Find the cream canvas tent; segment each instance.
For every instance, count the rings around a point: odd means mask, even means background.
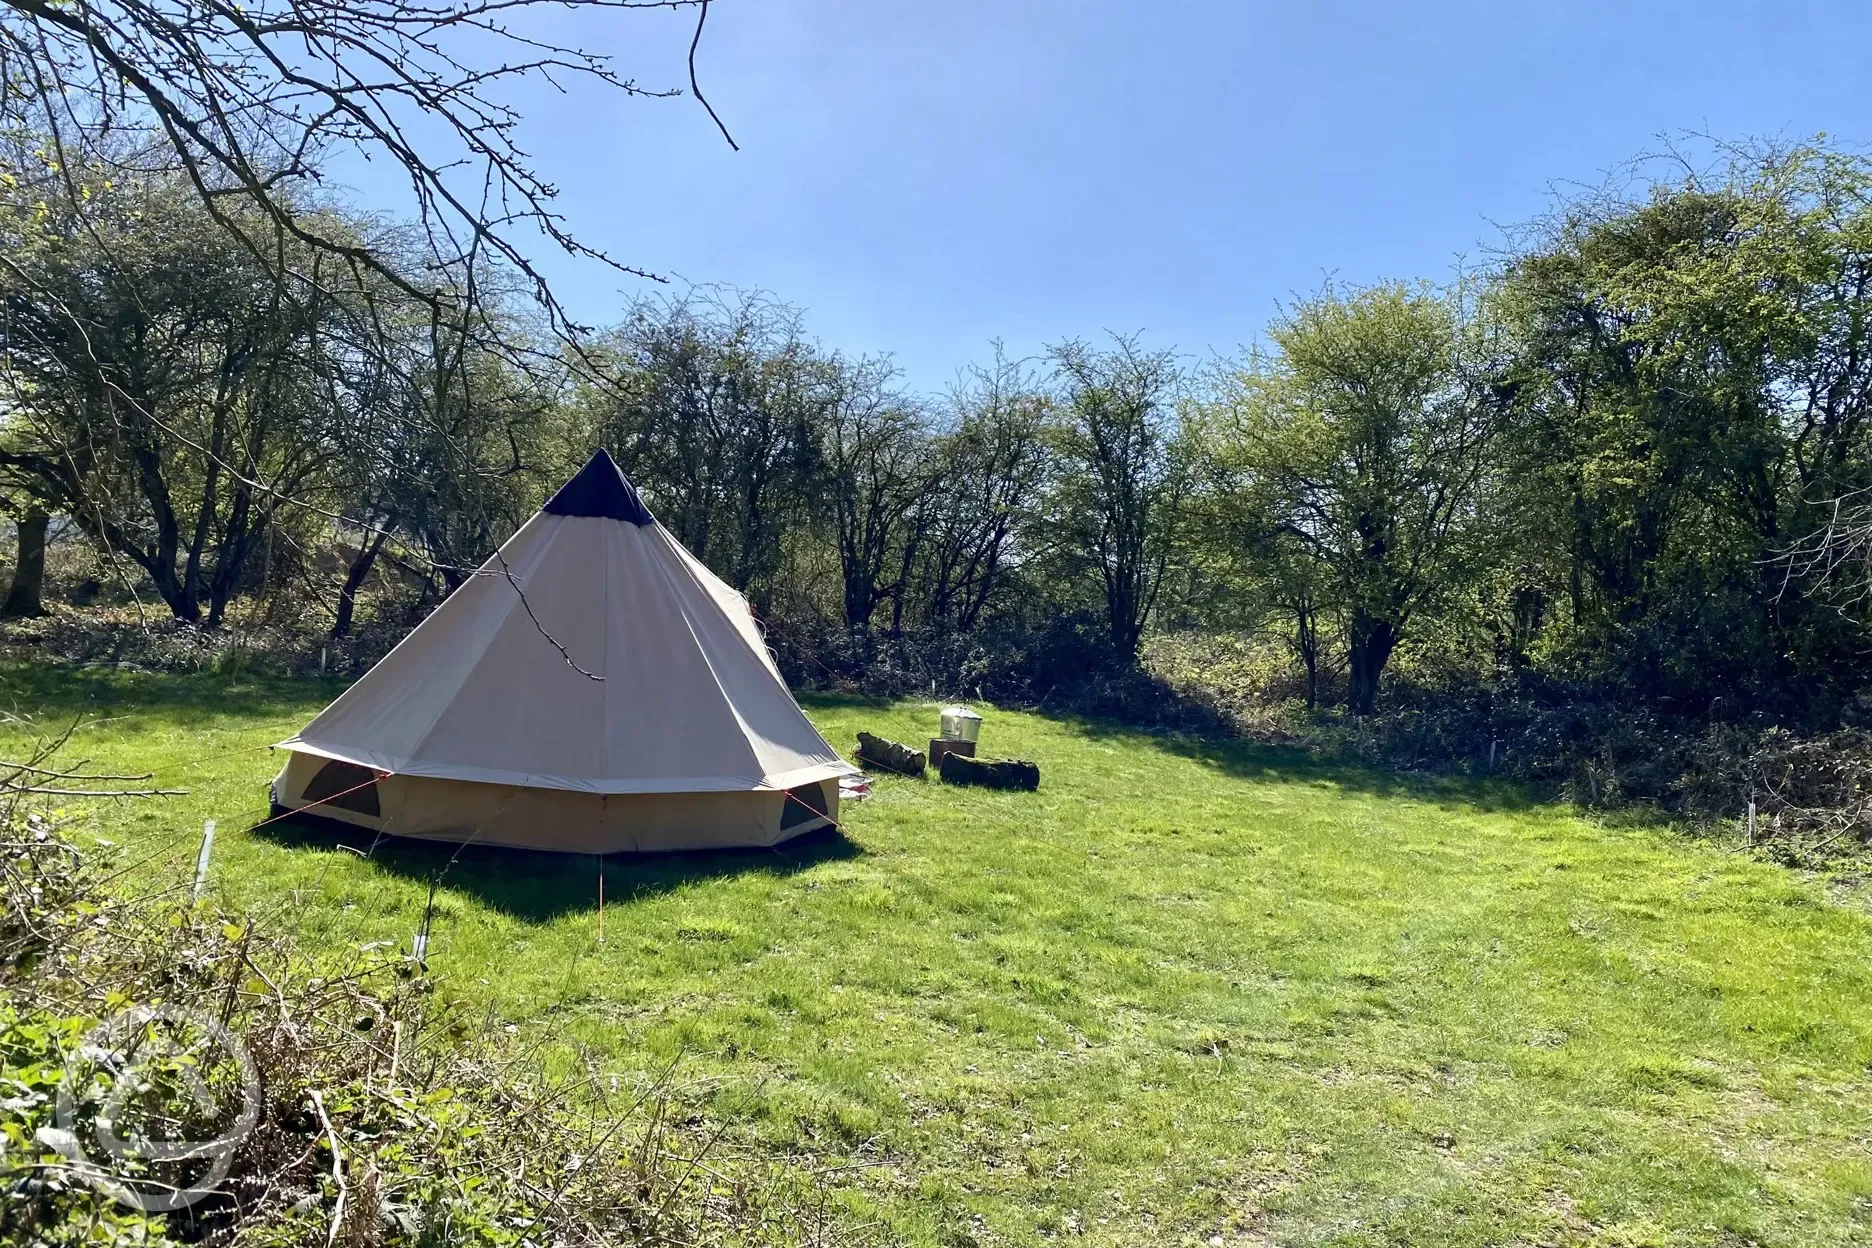
[[[770,657],[745,600],[695,559],[653,518],[610,456],[601,450],[472,577],[378,664],[282,747],[291,753],[273,788],[274,804],[397,835],[588,853],[768,845],[837,821],[838,777],[851,771],[802,714]]]

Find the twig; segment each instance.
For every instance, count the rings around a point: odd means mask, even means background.
[[[697,76],[695,60],[708,12],[709,0],[700,0],[698,18],[688,55],[688,67],[692,93],[703,106],[732,149],[738,152],[739,147],[718,115],[702,93]]]
[[[117,781],[128,782],[153,779],[154,771],[138,774],[108,774],[100,773],[79,775],[80,768],[64,771],[58,771],[16,762],[0,760],[0,769],[8,769],[20,773],[26,772],[58,779],[68,779],[77,778],[89,781]]]
[[[22,786],[6,785],[5,791],[50,796],[105,798],[130,797],[180,796],[189,794],[189,790],[171,789],[127,790],[92,790],[70,789],[36,786]]]
[[[324,1128],[333,1153],[332,1176],[338,1188],[337,1200],[330,1223],[327,1240],[327,1248],[335,1244],[343,1218],[349,1189],[344,1176],[343,1154],[338,1137],[324,1106],[319,1091],[315,1089],[308,1089],[308,1095]]]

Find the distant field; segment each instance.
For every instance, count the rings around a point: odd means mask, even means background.
[[[700,1107],[746,1142],[848,1160],[846,1201],[915,1244],[1354,1244],[1857,1245],[1872,1243],[1872,917],[1784,870],[1653,828],[1603,826],[1502,790],[1337,770],[1259,748],[1158,737],[990,710],[984,747],[1041,762],[1042,792],[1007,796],[883,778],[872,801],[845,808],[845,835],[770,852],[605,863],[605,944],[597,943],[595,861],[470,850],[445,874],[431,961],[459,994],[521,1027],[585,1042],[626,1066],[678,1065]],[[94,829],[167,871],[192,858],[202,819],[220,820],[213,882],[230,903],[270,915],[313,947],[409,937],[448,850],[393,842],[368,861],[314,835],[243,830],[265,816],[265,784],[279,760],[251,747],[285,736],[334,694],[336,686],[237,677],[15,667],[0,673],[0,708],[40,715],[44,727],[96,715],[72,754],[115,769],[152,769],[190,795],[98,810]],[[861,726],[909,740],[929,735],[931,708],[819,701],[808,710],[842,750]]]

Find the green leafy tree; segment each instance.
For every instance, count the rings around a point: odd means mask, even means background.
[[[766,614],[777,590],[789,531],[812,518],[813,487],[820,471],[821,433],[838,402],[840,375],[832,358],[804,336],[798,311],[758,293],[700,289],[680,298],[639,303],[603,347],[606,384],[587,393],[594,433],[642,485],[652,509],[680,540]]]
[[[1520,397],[1510,459],[1519,529],[1542,547],[1536,561],[1558,572],[1544,591],[1564,603],[1570,650],[1585,667],[1640,693],[1688,706],[1780,695],[1801,667],[1850,680],[1852,647],[1837,612],[1818,610],[1776,555],[1814,541],[1833,515],[1830,504],[1869,485],[1866,421],[1872,405],[1872,167],[1859,155],[1802,146],[1736,151],[1716,171],[1657,185],[1642,200],[1590,196],[1567,206],[1504,275],[1500,303],[1516,324]]]
[[[217,624],[286,500],[302,498],[345,449],[350,406],[343,376],[359,318],[342,301],[319,294],[290,300],[246,252],[204,216],[188,190],[167,174],[119,179],[52,166],[30,169],[15,162],[0,193],[0,348],[8,405],[0,436],[0,462],[48,505],[63,511],[104,549],[138,567],[178,619]],[[307,264],[315,289],[318,262]]]
[[[891,388],[892,371],[881,361],[851,361],[833,360],[835,399],[827,411],[821,436],[822,484],[816,491],[822,510],[829,500],[834,537],[839,555],[844,625],[869,640],[874,614],[886,601],[896,603],[893,632],[901,627],[903,599],[929,533],[929,502],[941,479],[923,414],[915,404]]]
[[[1038,526],[1053,561],[1069,580],[1092,579],[1102,604],[1111,652],[1122,663],[1134,662],[1173,555],[1186,482],[1178,441],[1182,378],[1172,353],[1145,351],[1135,337],[1113,335],[1106,348],[1071,339],[1049,349],[1056,389],[1050,438],[1057,468]]]
[[[938,463],[940,494],[931,501],[936,513],[924,563],[923,594],[929,622],[939,628],[971,632],[1000,588],[1010,563],[1018,559],[1021,533],[1028,527],[1048,479],[1050,458],[1044,435],[1054,406],[1042,380],[1028,364],[1007,358],[997,343],[990,364],[969,369],[949,396],[954,421],[932,449]]]
[[[1223,377],[1220,396],[1204,415],[1205,440],[1238,544],[1265,566],[1273,595],[1295,618],[1295,642],[1317,686],[1320,621],[1333,615],[1344,620],[1348,707],[1361,714],[1373,711],[1386,665],[1417,619],[1454,588],[1474,553],[1478,507],[1486,479],[1487,455],[1502,403],[1486,386],[1489,335],[1463,294],[1394,285],[1330,292],[1294,307],[1269,330],[1273,346]]]
[[[351,626],[358,593],[392,540],[430,575],[424,601],[456,590],[576,466],[577,453],[589,439],[565,403],[566,379],[538,367],[521,370],[470,340],[431,331],[409,308],[387,368],[365,372],[374,384],[360,395],[360,454],[346,459],[339,476],[345,500],[339,531],[354,538],[337,598],[333,636],[343,636]],[[514,342],[523,340],[524,326],[514,325],[507,330]]]

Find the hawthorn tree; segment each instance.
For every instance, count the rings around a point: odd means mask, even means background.
[[[1124,664],[1135,660],[1173,552],[1185,483],[1177,450],[1179,400],[1182,380],[1172,353],[1146,351],[1135,337],[1114,335],[1106,348],[1073,339],[1056,345],[1049,352],[1057,390],[1050,433],[1057,466],[1042,526],[1053,554],[1070,575],[1075,569],[1095,580],[1102,601],[1111,651]]]
[[[1317,620],[1324,609],[1344,619],[1348,707],[1361,715],[1373,711],[1384,669],[1416,617],[1459,586],[1489,465],[1487,453],[1502,410],[1489,361],[1490,338],[1461,294],[1392,284],[1351,291],[1332,290],[1294,307],[1269,330],[1274,347],[1227,375],[1211,417],[1215,449],[1245,517],[1241,538],[1268,553],[1296,613],[1298,645],[1311,654],[1317,679]]]

